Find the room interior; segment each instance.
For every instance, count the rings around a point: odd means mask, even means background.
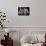
[[[0,46],[46,46],[46,5],[45,4],[46,4],[46,0],[0,0]],[[5,17],[5,18],[3,18],[5,21],[2,22],[2,19],[1,19],[2,17]],[[24,11],[25,9],[26,11]],[[27,13],[26,15],[25,13]],[[1,14],[4,13],[4,14]],[[2,15],[5,15],[5,16]],[[6,16],[6,17],[5,16]],[[3,26],[2,26],[3,25]]]

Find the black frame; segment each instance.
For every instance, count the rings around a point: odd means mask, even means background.
[[[29,16],[30,14],[30,8],[28,7],[18,7],[18,15],[21,16]]]

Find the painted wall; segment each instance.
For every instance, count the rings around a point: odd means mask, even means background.
[[[0,9],[5,12],[6,12],[8,22],[6,24],[7,27],[46,27],[46,7],[45,3],[46,5],[46,0],[0,0]],[[30,7],[30,16],[18,16],[18,7],[20,7],[20,6],[24,7],[23,6],[27,7],[25,6]]]
[[[6,12],[6,15],[7,15],[7,22],[5,24],[6,27],[13,27],[13,28],[10,28],[13,31],[14,30],[14,31],[20,31],[20,36],[26,34],[29,32],[30,33],[31,31],[46,31],[46,0],[0,0],[0,10],[1,10],[3,11]],[[18,7],[21,7],[21,6],[23,7],[24,5],[25,7],[30,7],[30,16],[18,16]],[[15,28],[15,27],[24,27],[24,28]],[[16,38],[15,39],[18,38],[18,36],[16,32]],[[19,43],[16,43],[17,46],[19,45]],[[27,27],[26,29],[25,27]],[[15,41],[18,42],[18,41]],[[25,31],[27,31],[25,32]],[[31,27],[31,28],[30,27]],[[9,28],[8,28],[9,29]],[[24,31],[24,32],[23,32]],[[45,32],[46,33],[46,32]],[[18,40],[18,39],[17,40]],[[17,44],[18,44],[18,45]]]

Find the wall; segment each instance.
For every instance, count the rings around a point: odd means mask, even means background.
[[[19,32],[23,34],[22,35],[26,33],[26,34],[31,31],[42,31],[46,31],[46,7],[45,3],[46,5],[46,0],[0,0],[0,9],[5,12],[6,12],[8,22],[7,22],[5,26],[9,28],[8,29],[10,28],[11,30],[11,27],[13,32],[13,30],[18,31],[22,31],[22,32]],[[26,8],[26,6],[30,7],[30,12],[31,10],[30,15],[31,16],[18,16],[18,7],[21,6],[25,6]],[[22,33],[24,32],[23,31],[27,31],[28,32]],[[12,27],[13,27],[14,28],[12,28]],[[17,27],[18,27],[18,28],[17,29]],[[46,32],[45,32],[45,33],[46,33]]]
[[[8,27],[46,27],[46,7],[45,3],[46,5],[46,0],[0,0],[0,8],[1,10],[6,12],[7,17],[8,21],[6,25]],[[26,8],[26,6],[30,7],[30,16],[18,16],[18,7],[20,7],[21,5],[22,7],[25,6]]]

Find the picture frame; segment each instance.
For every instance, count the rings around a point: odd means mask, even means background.
[[[29,16],[30,14],[30,8],[28,7],[18,7],[18,16]]]

